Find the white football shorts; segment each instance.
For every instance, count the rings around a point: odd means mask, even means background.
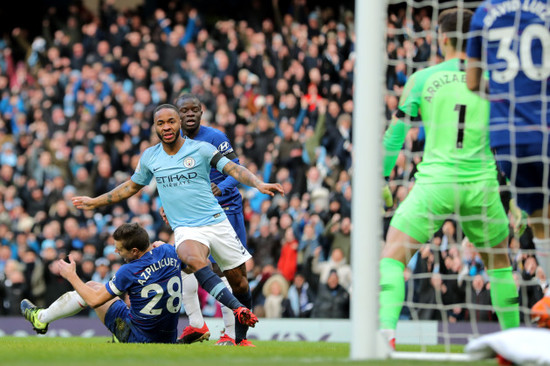
[[[177,227],[174,231],[176,249],[182,243],[187,240],[194,240],[206,245],[209,249],[212,256],[222,271],[235,268],[246,262],[252,256],[242,244],[227,218],[221,222],[213,225],[194,227]]]

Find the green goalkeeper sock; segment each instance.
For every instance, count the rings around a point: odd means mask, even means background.
[[[512,267],[507,267],[505,268],[487,270],[490,281],[490,293],[492,304],[495,309],[500,325],[503,330],[511,328],[518,327],[520,322],[519,311],[519,303],[518,294],[512,271]]]
[[[379,301],[380,305],[379,312],[380,329],[396,329],[399,317],[405,297],[404,264],[397,260],[390,258],[383,258],[380,262],[380,292]]]

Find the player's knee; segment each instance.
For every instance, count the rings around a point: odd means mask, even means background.
[[[247,279],[246,276],[238,276],[234,281],[234,286],[232,285],[233,292],[236,293],[243,294],[247,292],[249,288],[249,284]]]
[[[189,250],[180,246],[177,251],[178,256],[186,265],[188,267],[191,269],[191,272],[194,272],[199,269],[209,265],[209,262],[206,256],[202,255],[199,251]],[[189,274],[190,272],[185,271]]]
[[[222,271],[217,263],[211,263],[213,272],[217,274],[219,277],[223,277],[224,275],[223,271]]]

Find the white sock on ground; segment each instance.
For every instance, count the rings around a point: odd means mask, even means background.
[[[189,325],[196,328],[202,328],[204,325],[204,320],[202,314],[198,297],[198,282],[193,274],[189,274],[182,272],[182,302],[186,313],[189,319]]]
[[[233,311],[222,304],[221,303],[221,308],[225,329],[225,334],[234,339],[235,339],[235,317]],[[231,286],[230,285],[226,277],[224,276],[225,277],[221,277],[221,279],[229,290],[232,292]]]
[[[86,303],[79,294],[75,291],[71,291],[66,293],[61,296],[55,301],[47,308],[40,311],[37,315],[38,320],[43,323],[50,323],[56,320],[74,315],[78,313],[82,310],[87,307]]]
[[[383,336],[383,337],[389,341],[390,341],[395,338],[395,330],[393,329],[380,329],[379,331]]]

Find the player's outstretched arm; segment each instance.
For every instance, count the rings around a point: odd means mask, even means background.
[[[83,196],[76,196],[71,199],[73,204],[77,209],[90,210],[119,202],[130,197],[139,191],[143,186],[133,182],[131,179],[118,186],[109,192],[94,198]]]
[[[230,161],[224,166],[223,173],[231,176],[241,183],[258,189],[261,193],[268,194],[272,197],[277,192],[284,196],[284,192],[281,184],[277,183],[266,183],[261,180],[246,168],[231,161]]]
[[[78,276],[76,272],[76,264],[71,255],[69,255],[69,264],[64,260],[59,260],[58,263],[60,275],[67,280],[90,307],[95,308],[102,305],[116,296],[112,295],[103,287],[97,290],[85,284]]]

